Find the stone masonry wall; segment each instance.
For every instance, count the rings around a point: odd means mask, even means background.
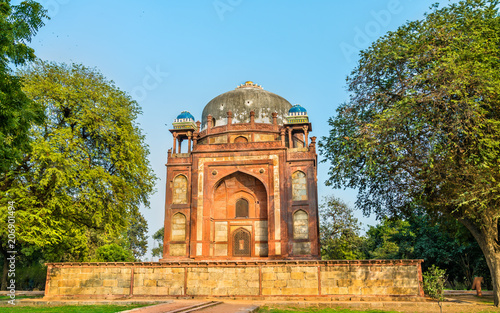
[[[49,263],[45,293],[45,298],[105,298],[169,296],[200,296],[264,298],[269,297],[344,297],[348,296],[377,297],[414,297],[423,296],[421,269],[421,260],[364,260],[358,261],[249,261],[200,262],[186,261],[162,263]]]

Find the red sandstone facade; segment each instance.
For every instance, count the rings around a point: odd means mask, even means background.
[[[305,112],[293,113],[297,106],[293,107],[283,98],[263,90],[260,86],[248,82],[235,90],[222,95],[211,101],[204,110],[204,129],[187,112],[183,112],[173,124],[174,148],[168,152],[165,212],[165,225],[163,261],[194,259],[200,260],[289,259],[319,259],[318,203],[317,198],[317,161],[315,137],[308,139],[308,134],[312,129]],[[187,141],[187,151],[181,151],[181,143]],[[225,119],[213,107],[224,110]],[[269,113],[268,106],[278,112]]]

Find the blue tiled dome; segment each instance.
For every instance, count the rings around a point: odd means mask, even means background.
[[[301,106],[302,105],[297,104],[296,105],[292,105],[294,106],[288,111],[289,115],[291,113],[305,113],[307,112],[306,109]]]
[[[178,120],[183,119],[190,119],[194,121],[194,117],[190,112],[186,111],[182,111],[181,114],[178,115],[176,119]]]

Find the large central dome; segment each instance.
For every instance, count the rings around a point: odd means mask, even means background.
[[[215,121],[215,126],[227,125],[227,112],[232,110],[233,116],[233,123],[250,123],[250,111],[255,111],[255,123],[272,123],[272,113],[276,112],[278,115],[277,124],[283,124],[283,121],[292,105],[284,98],[268,91],[262,89],[262,87],[249,81],[244,84],[239,86],[234,90],[221,94],[210,101],[205,107],[202,114],[202,129],[206,129],[207,117],[210,113]]]

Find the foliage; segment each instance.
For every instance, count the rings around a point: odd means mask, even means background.
[[[164,231],[164,227],[162,227],[154,233],[152,237],[158,245],[158,247],[154,247],[152,250],[152,256],[155,257],[163,257],[163,251]]]
[[[143,257],[147,251],[147,236],[148,226],[147,222],[143,216],[136,207],[131,213],[129,219],[128,226],[126,234],[126,238],[128,238],[129,245],[132,252],[136,261],[139,261],[141,257]]]
[[[463,286],[470,287],[475,276],[485,277],[485,283],[489,284],[491,280],[484,257],[478,245],[471,237],[470,233],[460,224],[455,221],[443,220],[439,222],[433,222],[426,214],[419,214],[406,219],[385,219],[375,226],[370,226],[364,242],[365,253],[369,258],[380,259],[424,259],[422,266],[424,271],[432,265],[435,265],[446,270],[449,284],[453,289]]]
[[[360,248],[363,240],[360,236],[361,225],[355,217],[351,208],[341,200],[333,196],[324,197],[323,202],[320,206],[320,232],[321,254],[323,259],[363,259],[364,255]]]
[[[445,301],[444,294],[444,284],[446,280],[446,271],[437,267],[434,265],[429,268],[427,272],[423,273],[423,286],[425,294],[426,294],[433,299],[437,300],[442,312],[441,302]]]
[[[384,219],[381,223],[376,226],[370,226],[366,236],[365,248],[370,259],[411,259],[414,255],[414,242],[416,241],[415,234],[412,232],[410,222],[399,219],[395,220]]]
[[[0,27],[1,31],[0,44],[0,177],[4,176],[6,171],[22,159],[24,153],[28,151],[30,142],[29,129],[31,123],[41,123],[43,119],[43,112],[38,105],[29,99],[22,90],[22,81],[18,76],[14,75],[9,67],[9,64],[20,65],[35,59],[34,49],[27,46],[33,35],[44,25],[43,20],[47,17],[46,12],[41,5],[33,1],[25,1],[17,5],[11,5],[9,0],[2,0],[0,4]]]
[[[117,244],[113,243],[114,244],[107,244],[102,246],[97,249],[96,254],[96,258],[92,261],[101,262],[132,262],[135,260],[134,256],[130,250],[128,250]]]
[[[8,179],[0,180],[0,210],[5,215],[8,201],[15,201],[16,213],[16,238],[22,247],[41,247],[45,261],[87,261],[99,246],[116,238],[135,222],[141,223],[137,210],[140,205],[149,206],[148,196],[152,193],[155,178],[147,160],[148,151],[144,138],[135,122],[140,110],[138,104],[97,71],[78,64],[66,65],[40,61],[21,72],[25,83],[24,90],[29,97],[44,108],[47,119],[43,126],[34,126],[31,130],[33,139],[32,151],[26,154],[22,162],[8,173]],[[0,226],[0,237],[6,238],[5,219]]]
[[[349,101],[338,108],[336,117],[328,120],[332,128],[328,137],[321,138],[320,151],[330,163],[328,184],[338,188],[342,186],[359,189],[356,205],[366,212],[374,212],[380,217],[410,214],[417,204],[436,217],[447,216],[457,219],[470,231],[483,251],[491,272],[496,307],[500,300],[500,251],[498,220],[500,216],[500,99],[500,17],[497,10],[498,1],[464,0],[440,9],[436,6],[422,20],[410,22],[380,38],[361,54],[359,63],[347,80],[351,95]]]

